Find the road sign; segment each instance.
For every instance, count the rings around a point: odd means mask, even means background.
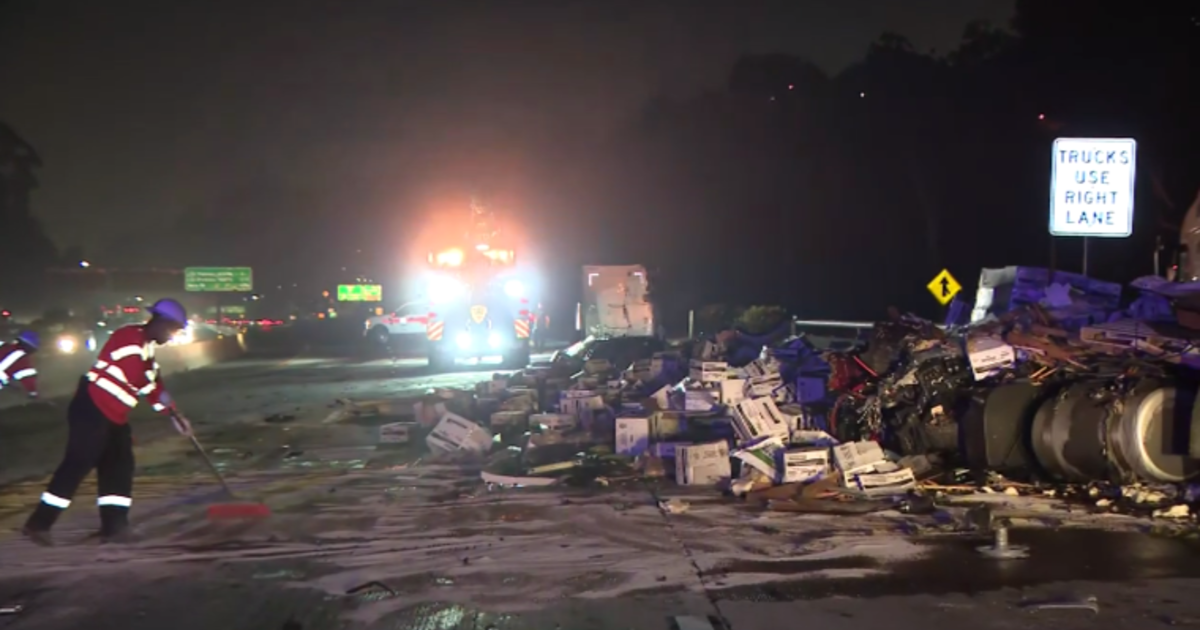
[[[382,285],[356,284],[354,285],[338,285],[337,292],[337,300],[345,302],[377,302],[382,301]]]
[[[1062,236],[1123,238],[1132,235],[1133,225],[1135,180],[1136,176],[1136,140],[1128,138],[1057,138],[1053,144],[1049,228],[1051,235]]]
[[[252,271],[251,267],[189,267],[184,270],[186,291],[193,292],[249,292],[253,290]]]
[[[944,306],[950,302],[958,292],[962,291],[962,287],[950,273],[950,271],[943,269],[926,287],[939,303]]]

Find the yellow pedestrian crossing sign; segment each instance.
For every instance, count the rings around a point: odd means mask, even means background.
[[[943,269],[927,286],[928,290],[940,304],[944,306],[950,302],[958,292],[962,291],[962,287],[947,269]]]

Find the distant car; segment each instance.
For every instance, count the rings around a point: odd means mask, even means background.
[[[97,347],[97,340],[93,327],[78,318],[56,319],[38,320],[31,325],[32,329],[38,332],[42,340],[43,350],[63,355],[70,355],[95,351]]]
[[[551,359],[552,364],[569,366],[573,370],[580,369],[588,360],[599,359],[606,360],[619,369],[624,369],[637,360],[650,358],[656,353],[667,349],[665,342],[657,337],[639,336],[600,338],[590,336],[565,349],[555,352]]]
[[[365,321],[364,334],[368,341],[380,345],[388,345],[396,337],[412,335],[424,335],[426,331],[426,324],[428,320],[428,313],[424,302],[419,303],[411,303],[404,305],[392,312],[370,317]]]

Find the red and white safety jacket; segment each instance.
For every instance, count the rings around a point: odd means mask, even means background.
[[[0,345],[0,389],[15,381],[20,383],[27,392],[36,396],[37,391],[36,380],[37,372],[32,363],[32,358],[19,343],[13,342]]]
[[[155,411],[162,412],[168,409],[170,398],[159,384],[159,367],[154,357],[154,343],[146,337],[144,325],[129,325],[115,331],[99,352],[96,363],[86,376],[89,382],[88,393],[101,412],[114,424],[126,424],[131,410],[137,406],[139,396],[144,396],[151,404]]]

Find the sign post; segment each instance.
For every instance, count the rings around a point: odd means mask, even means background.
[[[1132,235],[1136,173],[1136,140],[1129,138],[1058,138],[1053,142],[1049,227],[1051,236],[1083,237],[1082,274],[1088,275],[1088,240],[1093,237],[1108,238],[1126,238]]]

